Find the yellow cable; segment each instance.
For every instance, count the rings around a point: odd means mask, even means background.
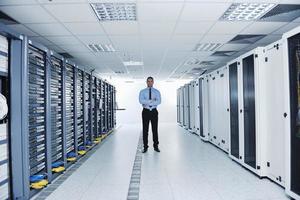
[[[86,151],[85,150],[80,150],[82,151],[78,151],[79,156],[80,155],[82,155],[86,154]]]
[[[65,168],[61,166],[61,167],[54,168],[53,167],[52,172],[58,173],[61,172],[65,170]]]
[[[41,180],[41,181],[33,183],[31,183],[30,187],[34,189],[41,189],[48,185],[48,181],[46,180]]]
[[[73,158],[67,158],[67,161],[72,162],[76,161],[76,157],[71,157]]]

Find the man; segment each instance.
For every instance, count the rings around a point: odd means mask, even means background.
[[[153,138],[153,145],[154,149],[156,152],[160,152],[159,148],[158,147],[159,142],[158,139],[158,114],[157,107],[161,102],[161,96],[159,91],[153,87],[154,82],[153,77],[148,77],[146,82],[148,87],[140,91],[139,96],[139,101],[141,105],[142,103],[143,109],[142,113],[143,131],[143,140],[144,146],[143,153],[146,153],[148,149],[148,138],[149,122],[151,121],[152,130]]]

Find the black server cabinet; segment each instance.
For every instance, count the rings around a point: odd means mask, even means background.
[[[109,109],[108,108],[109,114],[108,112],[109,118],[109,131],[111,131],[113,127],[113,89],[112,85],[109,84],[109,93],[108,97]]]
[[[200,135],[201,137],[205,137],[204,132],[204,126],[203,111],[203,78],[199,78],[198,82],[199,80],[199,113],[200,111],[199,115],[200,117],[199,116],[200,120]]]
[[[91,118],[91,127],[93,138],[97,138],[98,137],[97,128],[97,118],[96,101],[96,90],[97,78],[91,76],[91,107],[91,114],[90,112]]]
[[[251,55],[243,59],[243,100],[244,106],[243,110],[244,114],[244,162],[250,166],[256,169],[256,139],[255,106],[255,86],[254,63],[254,55]]]
[[[77,70],[76,75],[76,81],[77,105],[77,146],[78,146],[77,150],[84,150],[85,148],[85,139],[84,114],[84,73],[82,70],[78,69],[75,70]]]
[[[46,95],[47,87],[48,82],[46,76],[46,52],[29,44],[28,49],[28,107],[28,134],[29,132],[28,139],[29,145],[27,150],[29,155],[29,178],[31,185],[31,189],[35,188],[33,185],[36,179],[47,180],[49,175],[49,164],[47,159],[49,150],[47,147],[51,144],[47,144],[47,127],[46,120],[47,110],[46,108],[48,103]]]
[[[66,154],[64,146],[64,140],[65,140],[63,131],[64,127],[63,120],[63,60],[52,55],[51,57],[50,88],[51,113],[51,150],[52,156],[51,161],[52,169],[57,167],[64,166],[65,160],[65,154]]]
[[[116,125],[116,108],[117,110],[116,105],[117,105],[116,102],[116,89],[113,85],[113,126],[115,129]]]
[[[290,167],[291,187],[291,191],[299,195],[300,195],[300,136],[300,111],[299,113],[300,107],[300,34],[296,35],[288,39],[288,46],[289,66],[290,88],[290,108],[291,118],[290,116],[291,121],[290,123],[291,127],[290,138],[290,153],[291,151],[290,163],[291,169]]]
[[[97,117],[97,135],[98,137],[101,136],[102,129],[101,118],[101,100],[102,102],[101,97],[101,80],[99,79],[97,79],[96,90],[97,90],[96,97],[96,105],[97,115],[96,113]]]
[[[108,94],[108,89],[107,84],[108,83],[104,82],[104,103],[103,101],[104,107],[104,122],[103,129],[103,133],[106,134],[108,130],[108,104],[107,100]]]
[[[105,132],[105,82],[101,81],[101,99],[100,103],[101,109],[101,134],[104,134]]]
[[[75,70],[74,66],[66,62],[65,67],[65,94],[66,98],[65,102],[66,106],[66,151],[68,157],[70,155],[77,152],[76,148],[77,144],[76,145],[77,138],[77,134],[75,131]]]
[[[85,145],[87,146],[91,146],[92,144],[92,138],[91,121],[91,114],[90,116],[91,108],[91,98],[90,93],[91,85],[90,87],[91,82],[91,78],[90,74],[86,73],[85,72],[84,79],[84,86],[85,92],[84,96],[85,102],[85,114],[84,112],[85,118],[85,138],[86,142]]]
[[[239,159],[239,115],[238,94],[238,63],[236,62],[229,65],[229,80],[230,110],[230,138],[231,144],[230,142],[231,155]]]

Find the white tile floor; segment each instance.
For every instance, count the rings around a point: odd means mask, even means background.
[[[288,199],[282,188],[266,179],[260,179],[234,162],[223,152],[210,144],[202,142],[196,135],[189,134],[175,123],[173,124],[160,124],[159,131],[161,153],[155,153],[151,147],[143,157],[142,172],[140,190],[140,200],[248,200],[281,200]],[[140,125],[123,125],[72,175],[55,191],[50,195],[48,199],[70,199],[74,200],[78,199],[85,200],[93,199],[102,200],[126,200],[130,178],[140,132]],[[149,141],[153,141],[150,136]],[[152,146],[151,142],[148,146]]]

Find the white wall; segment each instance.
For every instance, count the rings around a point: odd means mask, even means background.
[[[137,81],[132,82],[134,83],[127,83],[123,80],[109,80],[112,84],[116,86],[117,93],[116,96],[117,103],[119,108],[125,108],[125,111],[117,111],[117,124],[141,123],[141,115],[142,107],[139,103],[138,97],[141,89],[146,88],[146,84],[145,80]],[[177,98],[176,93],[176,89],[188,81],[177,81],[175,82],[157,81],[154,80],[154,87],[161,91],[162,104],[158,106],[159,118],[159,122],[172,122],[176,123],[176,104]]]

